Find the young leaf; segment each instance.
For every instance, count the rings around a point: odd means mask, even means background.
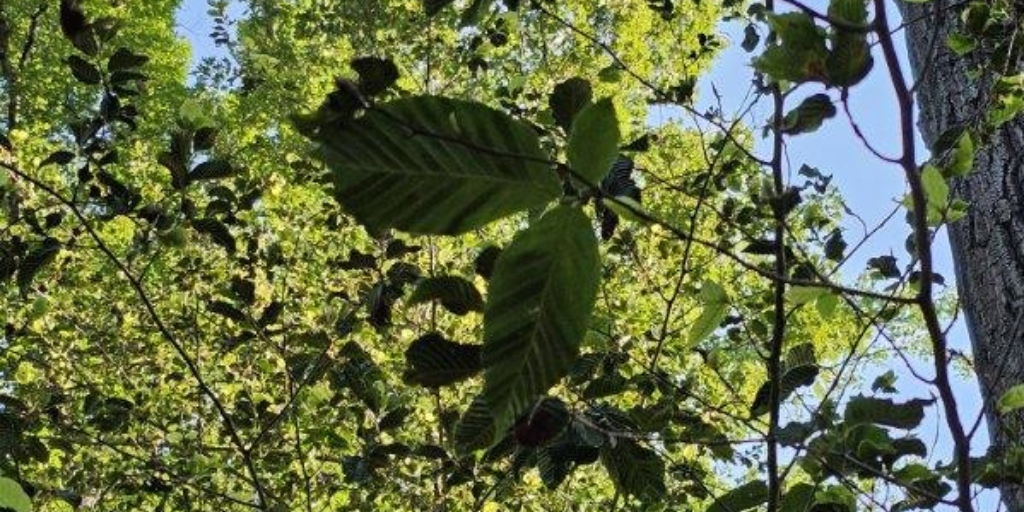
[[[481,347],[477,345],[468,345],[452,342],[437,333],[428,333],[413,342],[405,352],[407,367],[404,377],[407,382],[434,388],[449,385],[470,377],[481,371]]]
[[[951,159],[943,174],[947,176],[965,176],[971,172],[973,168],[975,153],[975,146],[972,138],[969,132],[964,132],[957,141],[957,144],[952,153]]]
[[[1024,408],[1024,384],[1018,384],[1010,389],[999,398],[997,407],[1000,414],[1008,414],[1019,409]]]
[[[597,185],[610,170],[618,157],[620,134],[614,106],[610,98],[605,98],[584,109],[573,121],[568,143],[567,153],[570,167],[584,177],[590,185]]]
[[[571,368],[577,356],[596,297],[600,274],[600,263],[596,238],[587,217],[577,208],[561,206],[550,211],[517,237],[499,256],[491,279],[490,292],[484,315],[484,337],[483,362],[486,369],[483,395],[500,432],[506,428],[543,393],[562,378]]]
[[[480,227],[494,220],[522,210],[539,207],[557,197],[561,191],[557,177],[544,162],[547,158],[541,149],[536,134],[526,125],[481,104],[430,96],[419,96],[395,101],[369,111],[363,117],[342,126],[326,125],[320,127],[321,157],[333,171],[335,195],[345,209],[373,231],[391,227],[414,233],[433,234],[456,234]]]
[[[926,165],[921,174],[921,180],[927,200],[929,210],[936,209],[940,210],[945,208],[949,199],[950,188],[942,174],[937,168],[931,165]]]
[[[409,304],[417,304],[438,299],[444,308],[457,315],[464,315],[471,311],[483,311],[484,305],[482,296],[472,283],[462,278],[455,276],[439,276],[425,279],[419,283],[409,299]]]

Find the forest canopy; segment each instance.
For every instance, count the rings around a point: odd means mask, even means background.
[[[1024,109],[1024,80],[1012,71],[1020,52],[1015,6],[960,3],[962,27],[941,44],[976,58],[990,88],[982,115],[925,150],[910,136],[915,85],[895,49],[901,22],[888,19],[883,0],[744,2],[732,0],[209,0],[212,33],[187,41],[175,32],[178,0],[6,0],[0,9],[0,510],[262,510],[659,510],[807,512],[990,510],[994,489],[1024,484],[1024,446],[985,451],[983,420],[958,409],[951,372],[971,372],[972,355],[950,349],[946,334],[958,311],[954,290],[935,269],[932,242],[949,223],[962,222],[972,206],[955,194],[954,181],[973,172],[976,150]],[[880,225],[851,229],[852,211],[829,171],[788,159],[786,145],[831,123],[848,123],[872,152],[847,102],[873,72],[891,77],[902,154],[870,163],[905,177],[906,189]],[[740,109],[697,108],[697,98],[719,95],[698,85],[722,49],[735,43],[750,55]],[[1011,426],[1024,405],[1024,386],[988,399]],[[903,234],[890,252],[866,255],[878,230],[892,222]],[[193,64],[191,44],[216,50]]]

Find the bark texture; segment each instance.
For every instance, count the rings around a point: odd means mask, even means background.
[[[970,203],[970,214],[949,227],[960,297],[972,343],[976,368],[982,389],[990,436],[996,451],[1024,442],[1024,416],[1000,417],[993,404],[1009,388],[1024,381],[1024,214],[1024,118],[1006,124],[984,148],[979,146],[973,174],[953,182],[954,194]],[[957,57],[945,44],[947,33],[958,28],[958,8],[949,8],[951,0],[934,0],[928,3],[900,4],[907,25],[906,38],[912,69],[920,84],[916,92],[920,114],[919,126],[924,140],[931,147],[946,130],[971,122],[980,115],[987,84],[984,77],[975,82],[968,78],[967,71],[973,67],[972,59]],[[1024,512],[1024,487],[1009,486],[1002,489],[1004,501],[1011,512]]]

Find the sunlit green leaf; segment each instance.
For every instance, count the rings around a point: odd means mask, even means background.
[[[592,185],[597,185],[611,169],[618,156],[620,137],[619,128],[614,106],[611,99],[605,98],[583,109],[574,119],[569,138],[567,152],[570,167],[577,172]]]
[[[600,272],[600,264],[595,235],[588,219],[580,210],[569,206],[560,206],[550,211],[519,235],[499,256],[491,280],[489,296],[484,315],[484,337],[483,360],[485,368],[484,396],[500,431],[510,425],[541,394],[567,374],[576,358],[596,298]]]
[[[391,227],[414,233],[454,234],[477,228],[512,213],[541,206],[557,197],[561,191],[557,177],[548,165],[534,132],[522,123],[480,104],[431,96],[420,96],[391,102],[344,126],[322,128],[320,134],[322,145],[321,155],[333,172],[335,194],[344,208],[361,222],[375,230]]]

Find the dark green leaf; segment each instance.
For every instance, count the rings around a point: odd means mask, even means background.
[[[336,197],[347,210],[374,232],[391,226],[409,232],[431,234],[456,234],[480,227],[492,221],[518,211],[542,206],[559,195],[561,191],[557,177],[546,164],[535,133],[524,124],[480,104],[429,96],[421,96],[391,102],[344,126],[322,126],[319,133],[322,144],[321,156],[333,171]]]
[[[464,315],[471,311],[483,311],[484,307],[483,299],[476,287],[470,282],[460,277],[454,276],[439,276],[423,279],[418,285],[409,298],[409,304],[415,304],[438,300],[444,308],[457,315]]]
[[[193,137],[193,146],[196,151],[206,151],[212,148],[215,143],[217,134],[217,129],[212,127],[202,127],[197,129]]]
[[[892,393],[896,392],[895,384],[897,377],[894,371],[890,370],[885,373],[877,377],[873,382],[871,388],[875,392]]]
[[[601,448],[601,460],[609,475],[618,490],[625,494],[636,497],[645,502],[651,502],[662,498],[666,492],[664,462],[658,454],[652,450],[642,446],[632,439],[616,439],[614,444],[608,444]]]
[[[413,342],[405,353],[407,367],[404,377],[407,382],[428,387],[441,387],[461,381],[475,375],[481,371],[481,346],[462,344],[450,341],[437,333],[428,333]]]
[[[756,480],[747,483],[717,498],[714,502],[707,510],[707,512],[742,512],[756,507],[768,501],[768,488],[764,481]]]
[[[808,483],[797,483],[791,487],[783,494],[779,508],[780,512],[811,512],[815,499],[816,486]]]
[[[543,393],[562,378],[571,368],[586,330],[596,297],[600,273],[600,264],[596,238],[587,218],[580,210],[569,206],[560,206],[550,211],[517,237],[498,259],[491,283],[490,294],[484,315],[484,336],[483,361],[485,368],[484,396],[500,431],[507,427]]]
[[[189,174],[189,181],[209,180],[220,179],[232,176],[234,174],[234,170],[231,164],[224,160],[207,160],[197,165]]]
[[[132,69],[140,67],[144,65],[149,61],[149,57],[131,52],[128,48],[120,47],[109,59],[107,65],[108,71],[113,72]]]
[[[768,22],[777,38],[776,42],[768,47],[753,63],[756,70],[765,74],[774,81],[801,82],[825,78],[827,52],[825,32],[814,24],[814,20],[804,12],[788,12],[790,13],[768,15]]]
[[[549,107],[556,122],[566,133],[570,132],[575,116],[592,103],[592,91],[590,83],[582,78],[574,77],[556,85],[549,98]]]
[[[424,10],[427,16],[429,17],[433,16],[446,6],[452,3],[453,0],[422,0]]]
[[[49,156],[40,163],[40,167],[44,167],[52,164],[61,165],[65,165],[73,161],[75,157],[75,154],[69,151],[61,150],[50,154]]]
[[[893,256],[889,255],[870,258],[867,263],[868,268],[876,270],[882,277],[892,279],[900,277],[901,273],[897,264],[897,259]]]
[[[40,243],[27,254],[21,261],[19,267],[16,281],[22,293],[26,293],[36,275],[48,264],[54,260],[61,248],[61,243],[57,240],[53,238],[47,238]]]
[[[100,73],[95,66],[76,55],[72,55],[67,58],[67,63],[71,70],[74,77],[80,82],[91,85],[95,85],[100,83],[102,79]]]
[[[847,245],[842,235],[842,231],[838,229],[833,230],[826,241],[824,249],[826,258],[837,262],[843,259]]]
[[[838,20],[853,25],[865,25],[867,21],[868,13],[866,0],[831,0],[829,3],[828,14],[831,19]],[[841,30],[841,26],[836,28]],[[870,28],[865,26],[865,29]]]
[[[229,254],[233,254],[236,250],[236,242],[229,230],[223,223],[218,220],[211,218],[205,218],[201,219],[194,219],[192,222],[192,227],[201,233],[208,235],[218,245],[225,249]]]
[[[248,321],[248,316],[229,302],[221,300],[210,301],[208,305],[208,310],[211,312],[230,319],[240,323],[244,323]]]
[[[760,36],[755,25],[751,23],[745,27],[744,34],[744,38],[740,46],[747,52],[752,52],[757,46],[760,41]]]
[[[872,68],[874,63],[869,44],[864,34],[858,33],[840,32],[832,37],[832,49],[829,53],[826,62],[827,81],[831,86],[847,87],[857,84],[866,77]]]
[[[495,425],[488,406],[482,395],[473,399],[468,408],[457,424],[454,435],[454,442],[459,451],[463,453],[490,446],[495,436]]]
[[[932,404],[933,400],[915,399],[899,405],[891,400],[861,396],[856,396],[851,399],[846,408],[844,415],[845,421],[850,424],[871,423],[905,429],[911,429],[917,427],[924,418],[924,407]]]
[[[478,25],[482,20],[485,14],[487,14],[494,2],[494,0],[473,0],[469,7],[463,12],[460,21],[460,27],[464,28],[466,27]]]
[[[815,94],[803,100],[799,106],[786,114],[783,120],[781,129],[782,133],[793,135],[812,132],[818,129],[825,119],[836,116],[836,108],[827,94]]]
[[[498,257],[501,253],[501,248],[494,246],[488,246],[479,253],[474,260],[474,269],[477,275],[489,280],[493,272],[494,266]]]
[[[610,99],[605,98],[587,107],[578,114],[573,121],[568,143],[567,152],[570,167],[579,174],[591,185],[597,185],[608,174],[618,157],[620,134],[614,106]]]
[[[359,89],[365,96],[374,96],[380,94],[395,83],[399,77],[398,67],[389,59],[384,59],[373,57],[363,57],[351,61],[350,66],[359,76]]]
[[[788,399],[796,390],[802,387],[811,385],[819,372],[818,366],[814,364],[796,366],[786,371],[782,377],[780,388],[779,402],[781,403]],[[764,383],[758,391],[751,409],[751,415],[756,417],[768,413],[770,405],[770,388],[768,383]]]

